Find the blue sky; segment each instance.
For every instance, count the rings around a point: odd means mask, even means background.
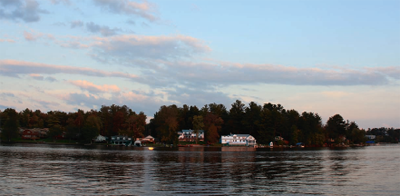
[[[20,110],[27,108],[45,111],[54,110],[71,111],[97,109],[104,105],[126,105],[136,111],[143,111],[150,117],[163,105],[176,104],[180,107],[184,104],[201,106],[211,103],[221,103],[229,107],[237,99],[247,103],[254,101],[259,104],[270,102],[282,104],[285,108],[318,113],[326,120],[337,113],[364,128],[375,127],[400,127],[400,1],[379,0],[324,0],[229,1],[187,0],[144,1],[122,0],[0,0],[0,109],[11,107]]]

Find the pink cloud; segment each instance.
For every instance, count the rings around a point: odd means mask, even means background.
[[[39,74],[30,74],[28,75],[35,79],[39,80],[43,80],[45,78]]]
[[[139,2],[135,2],[127,0],[121,0],[117,1],[113,0],[94,0],[95,4],[95,5],[99,6],[107,11],[118,14],[135,15],[143,18],[148,20],[149,21],[153,22],[158,20],[158,16],[157,18],[154,13],[156,13],[156,6],[146,1]]]
[[[114,85],[96,85],[90,82],[83,80],[77,80],[75,81],[67,81],[70,83],[81,88],[82,89],[87,90],[90,92],[119,92],[120,90],[120,88],[118,86]]]
[[[36,32],[32,30],[31,32],[24,31],[24,38],[28,41],[35,41],[41,38],[44,38],[53,40],[54,38],[54,36],[50,34],[46,34],[38,32]]]
[[[0,42],[4,42],[15,43],[15,40],[11,39],[0,39]]]
[[[133,101],[137,100],[142,101],[144,101],[148,99],[148,97],[144,95],[135,93],[133,92],[126,92],[128,93],[123,93],[122,96],[123,97],[127,100]]]

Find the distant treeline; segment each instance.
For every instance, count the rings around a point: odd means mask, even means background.
[[[366,134],[376,135],[377,142],[398,142],[400,129],[384,128],[364,130],[359,128],[357,124],[344,119],[340,114],[336,114],[329,118],[324,126],[319,115],[311,112],[300,113],[293,109],[289,110],[284,109],[282,105],[269,103],[262,105],[251,102],[247,105],[236,99],[229,110],[222,104],[211,103],[200,108],[193,106],[184,105],[180,107],[173,105],[160,107],[159,111],[154,114],[154,118],[150,119],[150,123],[146,124],[146,116],[143,112],[137,113],[125,105],[121,106],[115,105],[103,106],[98,110],[91,110],[86,112],[82,110],[70,113],[59,111],[51,111],[44,113],[39,110],[33,111],[28,109],[18,112],[10,108],[4,110],[0,114],[1,137],[3,141],[10,141],[19,136],[18,132],[19,128],[49,128],[48,137],[53,138],[62,135],[67,139],[88,142],[99,134],[105,136],[122,135],[135,138],[151,135],[161,142],[170,143],[178,143],[177,131],[184,129],[205,130],[205,143],[218,143],[221,135],[227,135],[231,133],[251,134],[257,139],[257,143],[266,144],[272,141],[282,145],[294,145],[300,142],[309,146],[321,146],[325,144],[360,144],[366,141]]]

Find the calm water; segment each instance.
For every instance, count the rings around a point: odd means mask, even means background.
[[[303,149],[293,150],[231,151],[239,149],[204,148],[182,148],[176,149],[156,148],[152,152],[146,148],[91,146],[66,146],[33,144],[27,145],[20,144],[8,145],[2,144],[0,148],[0,195],[269,195],[273,194],[300,195],[310,194],[319,195],[400,195],[400,145],[393,145],[340,149]]]

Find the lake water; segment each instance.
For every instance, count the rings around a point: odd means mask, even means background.
[[[269,195],[273,194],[296,195],[400,195],[400,145],[387,145],[340,149],[293,149],[289,150],[265,149],[254,151],[250,148],[239,149],[235,148],[156,148],[152,151],[147,148],[92,146],[81,146],[30,144],[19,144],[9,145],[1,144],[0,149],[0,195],[158,195]]]

